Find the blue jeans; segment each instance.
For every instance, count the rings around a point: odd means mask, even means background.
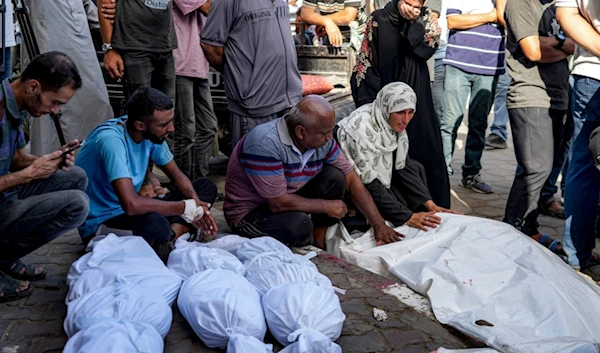
[[[4,65],[5,69],[4,72],[0,72],[0,82],[4,81],[4,79],[9,78],[12,76],[12,60],[11,47],[6,47],[5,50],[5,59]]]
[[[435,59],[434,80],[432,86],[432,95],[434,110],[439,121],[441,121],[443,116],[444,83],[445,75],[445,66],[442,62],[443,58]]]
[[[572,100],[572,107],[574,123],[574,131],[571,149],[569,156],[569,165],[567,175],[565,203],[565,212],[566,222],[563,237],[563,244],[570,265],[575,268],[581,269],[586,267],[590,261],[595,244],[595,226],[596,210],[598,205],[600,189],[600,174],[593,164],[588,151],[590,133],[600,125],[600,82],[591,78],[579,76],[575,76]]]
[[[443,103],[443,117],[441,123],[441,132],[443,148],[446,165],[449,166],[452,159],[458,129],[464,117],[465,108],[470,92],[469,113],[469,127],[465,149],[465,162],[462,168],[464,177],[478,174],[482,167],[480,162],[485,143],[485,135],[487,127],[487,118],[490,112],[493,101],[498,80],[498,76],[488,76],[468,73],[447,64],[444,85],[445,92]]]
[[[509,117],[506,103],[508,90],[510,84],[512,80],[507,70],[504,75],[500,75],[498,81],[494,98],[494,118],[492,126],[490,127],[491,133],[500,137],[506,142],[508,138],[507,125],[509,121]]]

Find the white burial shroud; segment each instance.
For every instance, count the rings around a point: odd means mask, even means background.
[[[407,238],[397,243],[376,246],[372,230],[355,236],[351,245],[343,241],[338,225],[331,227],[327,234],[328,248],[335,255],[384,276],[394,275],[415,291],[429,297],[434,314],[438,320],[480,340],[501,352],[520,353],[598,353],[600,345],[600,288],[575,272],[557,256],[511,226],[501,222],[482,218],[449,214],[437,214],[443,218],[439,228],[426,232],[406,226],[395,228]]]

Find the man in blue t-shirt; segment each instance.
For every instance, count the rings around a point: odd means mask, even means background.
[[[79,231],[84,243],[88,243],[101,224],[114,228],[133,230],[134,235],[141,236],[156,249],[165,249],[164,245],[184,233],[198,228],[209,234],[216,234],[217,227],[209,211],[210,204],[215,201],[217,190],[216,185],[207,179],[198,179],[192,183],[178,168],[165,140],[173,131],[174,106],[170,98],[156,89],[143,87],[133,93],[128,102],[128,116],[112,119],[94,129],[87,139],[78,157],[76,164],[85,170],[89,177],[89,184],[86,191],[90,199],[90,210],[89,215]],[[138,193],[143,184],[148,166],[149,160],[162,169],[170,179],[174,181],[176,191],[167,194],[162,198],[141,197]]]

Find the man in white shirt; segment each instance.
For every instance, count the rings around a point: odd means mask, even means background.
[[[591,132],[600,125],[600,3],[596,0],[556,0],[557,9],[556,16],[563,29],[577,44],[574,56],[574,64],[572,72],[574,79],[572,106],[574,122],[574,132],[566,184],[565,207],[566,224],[563,239],[564,248],[570,265],[577,269],[583,269],[600,263],[600,255],[592,252],[595,246],[595,227],[596,211],[600,189],[600,174],[593,164],[588,151],[588,146]]]

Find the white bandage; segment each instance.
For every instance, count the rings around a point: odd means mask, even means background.
[[[191,223],[195,222],[202,218],[204,214],[204,210],[202,206],[197,206],[196,201],[192,199],[184,199],[185,207],[184,213],[181,216],[186,222]]]

